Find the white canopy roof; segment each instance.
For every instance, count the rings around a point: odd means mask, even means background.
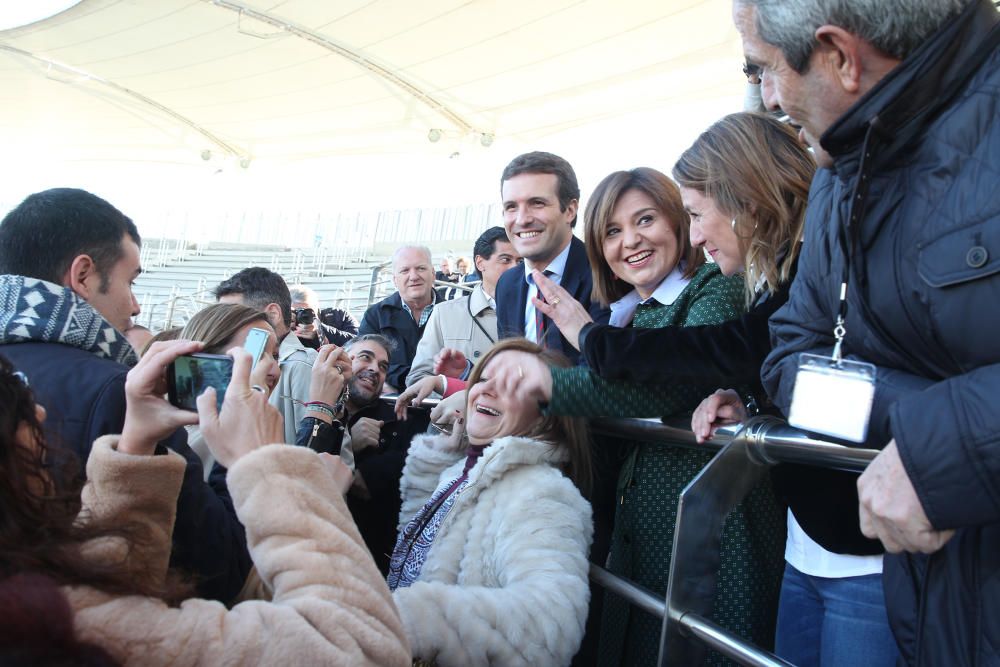
[[[85,0],[39,23],[0,32],[0,124],[6,171],[0,190],[0,208],[7,209],[29,192],[57,185],[83,186],[101,194],[144,224],[197,210],[205,221],[240,210],[364,210],[495,202],[500,169],[514,155],[529,150],[552,150],[574,163],[586,194],[608,171],[645,164],[668,172],[676,156],[715,118],[742,107],[741,49],[726,0]]]
[[[729,0],[271,0],[87,0],[61,14],[22,28],[0,32],[0,120],[6,152],[47,155],[52,160],[197,161],[205,150],[249,161],[291,161],[335,155],[413,153],[487,144],[501,137],[529,143],[565,130],[683,102],[739,96],[739,41],[731,25]]]

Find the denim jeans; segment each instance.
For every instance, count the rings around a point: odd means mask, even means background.
[[[890,667],[895,664],[899,653],[888,623],[880,574],[838,578],[827,578],[807,575],[786,563],[779,604],[775,650],[778,656],[800,667],[837,667],[841,666]]]

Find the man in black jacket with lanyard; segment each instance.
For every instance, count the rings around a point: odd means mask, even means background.
[[[914,0],[905,4],[844,0],[831,9],[825,0],[736,0],[734,16],[748,62],[761,67],[764,103],[787,113],[802,128],[799,135],[831,156],[813,182],[798,273],[787,304],[770,319],[774,349],[761,372],[767,391],[783,412],[796,411],[795,385],[811,382],[802,352],[869,365],[873,372],[870,414],[841,399],[851,391],[832,391],[814,407],[817,419],[835,410],[839,420],[867,428],[864,445],[882,450],[858,481],[862,530],[885,544],[884,585],[889,620],[905,661],[912,664],[996,665],[1000,641],[1000,414],[995,405],[1000,386],[1000,338],[996,335],[1000,286],[1000,82],[1000,18],[989,0]],[[829,374],[858,388],[864,378]]]

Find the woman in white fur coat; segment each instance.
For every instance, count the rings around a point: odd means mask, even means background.
[[[591,508],[578,489],[589,484],[589,450],[582,422],[574,418],[542,416],[537,403],[514,395],[497,395],[488,379],[492,360],[510,350],[540,354],[549,363],[560,363],[550,353],[523,339],[508,339],[497,344],[477,365],[470,379],[466,415],[457,421],[453,436],[423,437],[413,440],[401,480],[401,531],[392,559],[388,581],[415,658],[436,665],[568,665],[582,641],[589,600],[587,556],[592,537]]]

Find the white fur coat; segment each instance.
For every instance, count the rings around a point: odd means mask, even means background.
[[[493,442],[470,472],[469,481],[440,527],[417,582],[393,594],[415,657],[436,661],[437,665],[512,665],[555,666],[568,664],[582,641],[589,600],[587,556],[592,537],[591,507],[570,480],[552,465],[565,459],[565,451],[528,438],[508,437]],[[446,450],[446,438],[424,437],[413,440],[401,482],[403,504],[399,521],[405,525],[438,488],[461,475],[465,454]]]

